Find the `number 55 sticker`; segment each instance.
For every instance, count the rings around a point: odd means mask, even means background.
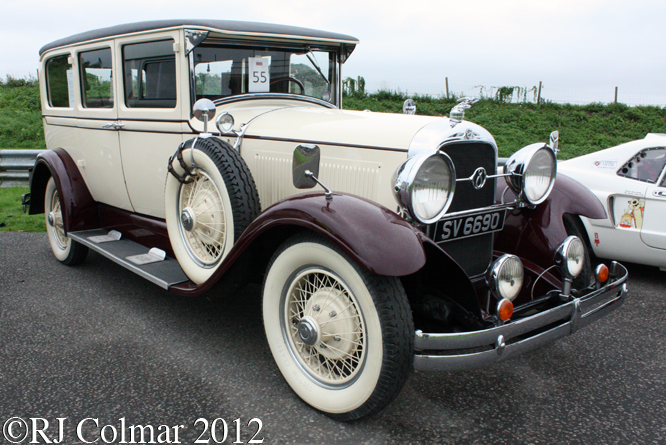
[[[252,58],[249,58],[249,93],[258,92],[269,92],[270,88],[270,81],[269,72],[270,58],[266,57],[256,57]]]

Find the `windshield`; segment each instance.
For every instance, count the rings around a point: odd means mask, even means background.
[[[190,54],[194,67],[194,76],[195,100],[206,98],[213,100],[249,93],[288,93],[316,98],[335,104],[337,95],[336,86],[337,58],[334,50],[311,50],[306,47],[285,49],[273,47],[257,47],[208,44],[205,41]]]

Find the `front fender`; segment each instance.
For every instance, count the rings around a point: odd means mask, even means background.
[[[494,250],[501,252],[513,253],[528,260],[545,269],[553,265],[554,251],[568,235],[564,226],[563,215],[568,214],[585,216],[592,219],[603,219],[607,217],[603,206],[592,192],[577,181],[563,174],[558,174],[553,190],[545,202],[532,209],[527,208],[512,210],[507,216],[504,229],[495,235]],[[496,200],[499,201],[507,185],[502,179],[498,181]],[[510,190],[504,196],[504,202],[509,202],[515,198]]]
[[[44,198],[46,186],[50,177],[54,178],[61,204],[63,221],[65,233],[82,230],[92,229],[100,227],[97,205],[93,199],[75,163],[66,151],[61,149],[43,151],[37,156],[35,164],[30,176],[30,205],[29,214],[39,214],[44,213]]]
[[[290,233],[300,230],[309,230],[328,238],[358,264],[375,274],[389,276],[404,276],[414,274],[425,265],[426,257],[423,238],[425,235],[395,213],[377,204],[356,196],[338,193],[334,193],[331,199],[326,199],[323,193],[310,193],[292,197],[277,203],[267,209],[258,216],[243,233],[216,272],[205,282],[197,286],[190,282],[172,287],[174,291],[187,294],[198,294],[212,287],[233,264],[248,250],[253,251],[257,246],[274,248],[287,238]]]

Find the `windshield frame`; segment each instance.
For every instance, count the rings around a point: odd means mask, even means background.
[[[210,50],[216,47],[234,51],[242,50],[246,51],[298,53],[305,56],[310,55],[314,52],[324,52],[329,53],[328,64],[330,91],[330,102],[317,97],[286,92],[242,92],[238,94],[234,94],[211,98],[215,104],[220,104],[237,101],[262,98],[299,100],[314,103],[331,108],[340,108],[342,103],[340,46],[335,44],[315,42],[289,42],[247,39],[233,39],[208,36],[189,52],[188,58],[190,73],[190,96],[193,104],[197,99],[196,59],[202,52],[197,49],[202,48]],[[316,60],[321,63],[320,54],[317,54]],[[318,76],[317,69],[312,67],[313,72]],[[206,63],[205,59],[198,63]]]

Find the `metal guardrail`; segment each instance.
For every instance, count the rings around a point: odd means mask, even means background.
[[[0,187],[28,186],[29,182],[29,169],[33,167],[37,155],[44,150],[0,150]]]

